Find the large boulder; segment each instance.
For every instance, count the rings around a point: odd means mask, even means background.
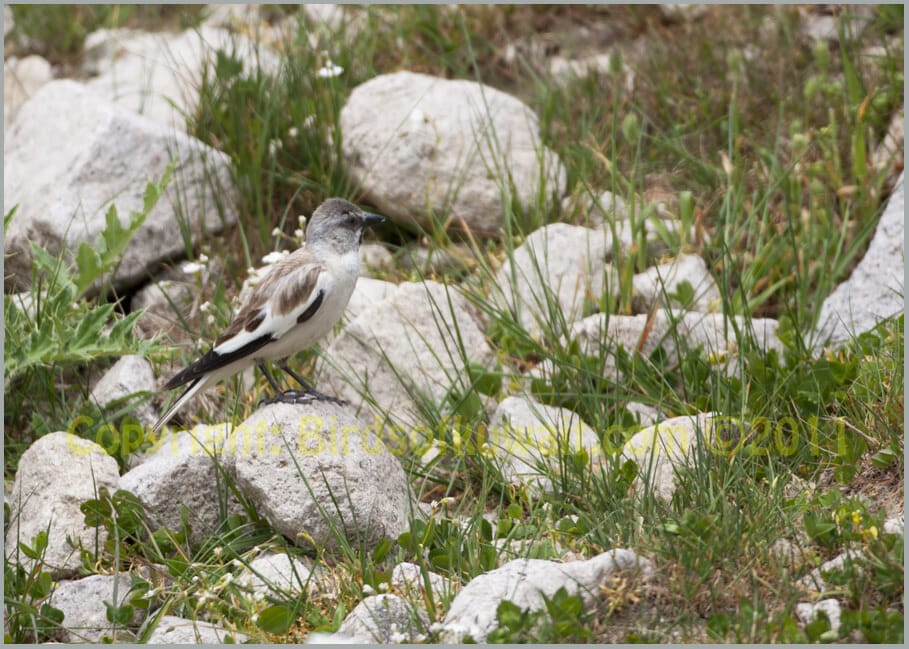
[[[364,309],[332,342],[322,357],[319,384],[358,408],[365,420],[372,421],[371,415],[387,416],[401,425],[416,425],[422,422],[419,403],[425,398],[440,407],[448,395],[470,385],[467,368],[470,363],[486,366],[491,362],[493,355],[466,299],[455,290],[432,281],[418,283],[402,283],[387,298]]]
[[[904,309],[904,235],[905,231],[904,174],[901,174],[877,227],[875,234],[863,258],[847,280],[840,284],[823,303],[818,321],[816,339],[818,349],[824,345],[841,345],[852,337],[874,328],[881,320],[902,313]]]
[[[504,225],[506,188],[512,181],[516,200],[523,205],[532,204],[540,194],[562,195],[567,176],[556,155],[541,144],[537,116],[521,101],[498,90],[469,80],[450,80],[404,71],[375,77],[354,89],[341,113],[342,143],[346,169],[367,200],[396,221],[428,228],[434,214],[482,235],[495,236]]]
[[[35,55],[31,55],[20,59],[12,57],[4,61],[4,93],[3,97],[4,113],[4,131],[7,130],[23,104],[44,85],[53,79],[53,73],[50,63],[42,57]]]
[[[176,133],[103,99],[76,82],[63,80],[47,83],[23,107],[7,135],[4,159],[4,213],[19,205],[6,236],[7,275],[17,288],[27,288],[31,280],[31,242],[39,243],[55,256],[67,249],[74,253],[82,241],[94,246],[106,223],[105,214],[112,204],[116,206],[120,223],[127,223],[131,212],[142,210],[146,183],[160,179],[171,160],[177,160],[172,182],[124,252],[125,262],[118,265],[112,277],[115,288],[127,288],[140,282],[163,261],[185,254],[184,230],[190,233],[194,243],[236,221],[229,157],[184,134]]]
[[[198,425],[191,431],[166,431],[154,449],[142,458],[139,464],[120,477],[119,487],[136,495],[155,524],[177,531],[182,528],[183,508],[187,513],[187,521],[191,530],[190,541],[197,542],[216,533],[227,515],[241,513],[242,508],[230,489],[224,474],[227,464],[233,457],[222,458],[229,427],[225,424],[217,426]]]
[[[68,538],[92,553],[100,548],[107,538],[104,529],[86,526],[80,506],[86,501],[97,497],[99,488],[106,487],[111,493],[117,488],[118,468],[116,461],[99,445],[64,432],[55,432],[40,438],[25,451],[20,459],[10,499],[11,513],[5,540],[6,559],[30,567],[35,563],[18,550],[19,542],[31,546],[39,532],[47,532],[47,545],[42,561],[45,569],[58,579],[76,575],[82,563],[79,550],[71,545]]]
[[[129,110],[145,116],[170,130],[185,131],[187,118],[197,110],[203,74],[214,75],[214,63],[219,50],[240,60],[246,74],[251,74],[258,68],[273,74],[278,68],[277,56],[270,50],[254,43],[245,37],[210,25],[175,34],[166,32],[153,33],[127,29],[102,29],[87,35],[84,48],[83,73],[94,74],[85,84],[99,95]]]
[[[370,548],[387,538],[394,539],[406,530],[411,512],[416,508],[405,473],[398,460],[385,447],[374,431],[366,426],[346,407],[324,400],[298,405],[276,403],[262,407],[232,431],[224,451],[233,455],[232,470],[238,487],[275,529],[300,546],[337,549],[340,536],[345,536],[352,545]]]

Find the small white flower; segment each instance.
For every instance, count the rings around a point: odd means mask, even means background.
[[[294,231],[294,237],[298,239],[303,239],[304,235],[304,230],[300,228],[299,228]]]
[[[401,644],[407,642],[408,636],[405,634],[398,632],[394,632],[389,635],[389,639],[391,643],[396,644]]]
[[[258,621],[259,617],[259,615],[257,614],[253,614],[250,619],[253,624],[254,624]]]
[[[214,325],[216,321],[215,317],[213,314],[209,314],[206,318],[206,322],[210,325]]]
[[[198,583],[200,579],[201,578],[197,575],[194,575],[192,578],[192,583]]]
[[[297,127],[291,127],[288,131],[288,136],[291,138],[295,138],[299,135],[299,131]]]
[[[282,234],[282,230],[280,228],[276,227],[271,231],[271,235],[274,237],[278,237]]]
[[[268,154],[273,157],[283,146],[283,142],[279,139],[276,138],[269,141],[268,146]]]
[[[307,218],[306,216],[301,214],[302,215],[298,215],[298,223],[301,228],[306,226]]]
[[[378,584],[378,591],[381,592],[386,592],[388,591],[390,587],[388,583],[386,582],[382,582]]]
[[[214,553],[215,557],[219,557],[222,555],[223,549],[221,546],[216,546],[213,550],[213,555]],[[209,303],[204,303],[207,304]]]
[[[208,262],[209,261],[209,257],[205,254],[204,253],[200,253],[198,257],[198,262],[204,264]]]
[[[268,254],[262,258],[262,263],[269,265],[277,263],[289,254],[289,252],[285,250],[286,251],[274,251]]]
[[[182,272],[187,275],[194,275],[202,273],[205,269],[204,264],[193,262],[188,262],[182,265]]]
[[[199,310],[203,313],[208,313],[212,307],[211,303],[208,300],[200,304]],[[216,556],[220,556],[221,547],[215,549]]]
[[[247,275],[249,276],[253,276],[257,275],[257,269],[251,266],[247,268]]]
[[[302,124],[305,128],[310,129],[314,126],[316,119],[315,114],[307,116],[303,121]]]
[[[332,78],[338,76],[343,73],[344,69],[343,67],[337,65],[330,60],[328,60],[325,66],[320,69],[317,73],[320,78]]]
[[[364,584],[363,589],[362,588],[364,595],[370,596],[368,595],[375,595],[376,591],[372,586],[368,584]]]

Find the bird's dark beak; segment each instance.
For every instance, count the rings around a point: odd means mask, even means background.
[[[381,215],[373,213],[367,212],[363,212],[363,222],[365,227],[369,227],[381,224],[385,221],[385,217]]]

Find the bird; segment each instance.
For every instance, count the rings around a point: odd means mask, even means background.
[[[316,208],[307,225],[304,244],[272,267],[241,306],[236,316],[216,340],[209,351],[167,381],[162,389],[169,390],[188,385],[152,428],[155,435],[190,399],[202,390],[255,364],[264,375],[276,396],[265,401],[296,403],[308,399],[342,402],[319,392],[289,367],[286,361],[290,356],[311,346],[328,333],[341,318],[355,287],[359,274],[359,248],[367,228],[380,224],[385,220],[383,216],[366,211],[342,198],[329,198]],[[265,361],[274,361],[299,384],[302,390],[281,391],[265,365]]]

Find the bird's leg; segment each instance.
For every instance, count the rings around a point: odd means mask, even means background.
[[[335,403],[339,405],[347,405],[347,402],[324,394],[318,391],[311,385],[291,369],[286,361],[278,366],[291,376],[303,389],[302,391],[294,390],[287,391],[285,395],[301,402],[309,400],[327,401]]]
[[[267,369],[263,361],[257,364],[258,368],[263,374],[274,392],[274,396],[269,398],[264,399],[259,403],[266,405],[276,403],[295,403],[295,398],[280,390],[276,382]]]
[[[287,373],[303,388],[305,392],[312,393],[316,392],[315,388],[306,381],[291,369],[286,361],[278,366]]]

